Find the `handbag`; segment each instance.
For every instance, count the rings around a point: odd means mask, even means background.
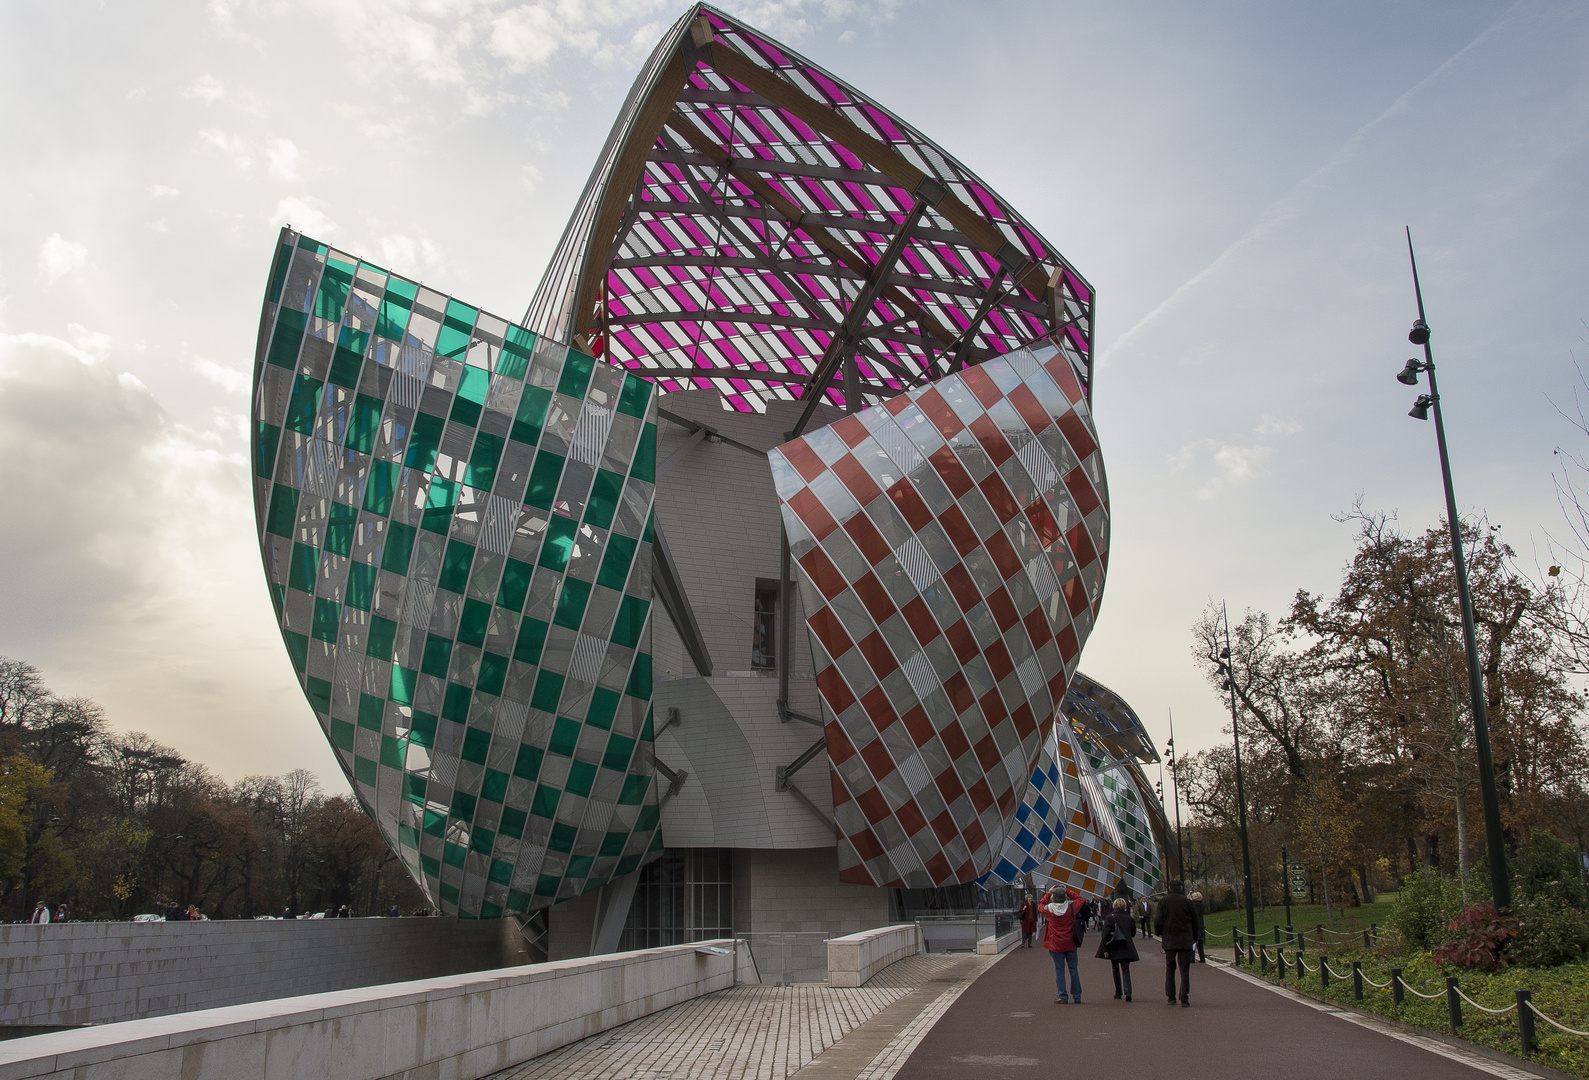
[[[1109,932],[1104,943],[1104,947],[1106,951],[1116,947],[1126,945],[1130,940],[1123,930],[1118,920],[1109,919]]]

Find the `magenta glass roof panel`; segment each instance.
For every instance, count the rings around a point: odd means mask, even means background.
[[[525,319],[532,330],[602,342],[606,359],[656,377],[675,370],[683,381],[719,386],[735,408],[758,409],[770,398],[798,398],[830,346],[835,352],[821,389],[829,399],[854,409],[1040,338],[1058,346],[1089,391],[1093,290],[1039,233],[991,188],[910,124],[846,82],[719,10],[697,4],[667,34],[640,74]],[[789,383],[734,378],[735,370],[790,372]],[[843,403],[844,366],[853,366],[863,400]]]

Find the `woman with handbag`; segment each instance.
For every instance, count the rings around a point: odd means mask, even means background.
[[[1124,1000],[1128,1002],[1132,1000],[1130,965],[1140,958],[1133,940],[1137,932],[1136,922],[1131,914],[1129,904],[1123,897],[1114,900],[1112,913],[1104,919],[1099,947],[1095,957],[1110,960],[1115,984],[1115,999],[1121,999],[1123,990]]]

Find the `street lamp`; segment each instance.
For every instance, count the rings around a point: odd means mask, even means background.
[[[1222,601],[1222,613],[1226,643],[1220,654],[1219,669],[1225,676],[1222,688],[1228,691],[1234,741],[1239,823],[1242,852],[1247,932],[1250,937],[1255,936],[1255,922],[1251,865],[1242,764],[1240,751],[1239,728],[1233,670],[1230,661],[1231,653],[1228,611]]]
[[[1487,840],[1489,869],[1496,908],[1504,911],[1510,907],[1510,880],[1507,874],[1500,809],[1493,764],[1482,675],[1476,641],[1475,622],[1435,374],[1429,341],[1431,334],[1427,325],[1409,227],[1407,237],[1419,316],[1408,336],[1410,342],[1423,348],[1424,360],[1410,359],[1396,378],[1405,385],[1416,385],[1420,372],[1429,375],[1429,393],[1420,395],[1409,415],[1421,420],[1433,409],[1462,621]]]
[[[1170,735],[1166,748],[1171,769],[1172,795],[1175,804],[1177,860],[1183,881],[1187,878],[1187,872],[1178,793],[1178,763],[1173,732],[1173,710],[1169,714]]]

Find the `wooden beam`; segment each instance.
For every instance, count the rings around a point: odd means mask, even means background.
[[[871,268],[867,261],[824,228],[806,221],[803,210],[756,173],[736,167],[728,153],[709,138],[682,113],[675,113],[666,124],[668,128],[720,167],[726,167],[764,203],[779,213],[791,227],[797,228],[831,256],[863,278],[870,274]],[[933,335],[946,346],[954,342],[958,336],[896,287],[890,287],[883,291],[888,300],[922,321]]]
[[[796,86],[719,43],[702,50],[702,58],[722,75],[735,81],[835,141],[906,190],[914,192],[926,175],[891,147],[867,133],[827,105],[810,98]],[[981,248],[1006,263],[1010,244],[1003,232],[976,211],[964,204],[951,192],[947,192],[934,209]],[[1026,267],[1007,266],[1022,286],[1041,299],[1049,279],[1042,267],[1028,261]]]
[[[701,55],[683,47],[671,58],[636,116],[609,177],[587,241],[584,263],[579,272],[571,329],[573,335],[585,334],[595,323],[595,304],[619,224],[645,167],[654,143],[673,109],[675,100]]]

